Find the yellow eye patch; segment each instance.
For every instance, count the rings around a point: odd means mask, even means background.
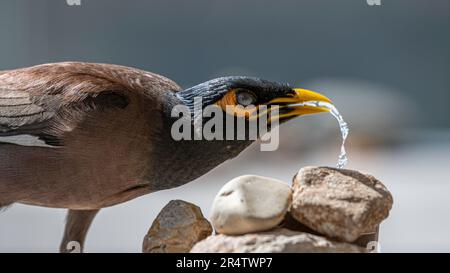
[[[238,117],[249,117],[258,109],[254,106],[243,107],[243,106],[238,104],[237,101],[236,94],[236,90],[233,89],[223,96],[221,100],[220,100],[216,103],[220,108],[221,106],[222,110],[229,114],[234,115]]]

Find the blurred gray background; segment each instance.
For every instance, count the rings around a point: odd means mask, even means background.
[[[369,172],[384,182],[394,195],[394,207],[389,218],[381,226],[381,250],[387,252],[405,251],[412,252],[450,251],[450,198],[450,110],[448,106],[450,79],[450,1],[382,0],[382,6],[368,6],[365,0],[307,0],[287,1],[249,0],[243,1],[229,0],[157,1],[81,0],[81,6],[68,6],[65,0],[5,0],[0,3],[0,71],[44,63],[73,60],[119,64],[141,68],[167,76],[185,87],[223,75],[248,75],[289,83],[294,86],[312,89],[331,97],[351,127],[347,146],[350,161],[348,167]],[[143,237],[157,213],[169,200],[179,198],[199,204],[207,216],[215,194],[226,181],[238,175],[251,173],[279,178],[289,183],[298,168],[308,165],[336,165],[341,136],[336,121],[328,114],[298,119],[287,124],[281,130],[282,145],[276,152],[261,152],[256,144],[238,158],[224,164],[198,180],[179,188],[156,193],[102,211],[94,222],[86,244],[86,252],[139,252]],[[63,230],[64,210],[15,205],[0,215],[0,252],[55,252]]]

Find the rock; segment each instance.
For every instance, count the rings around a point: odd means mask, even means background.
[[[331,241],[323,237],[301,232],[292,231],[287,229],[280,228],[270,231],[236,236],[222,235],[224,234],[210,236],[204,240],[199,242],[191,249],[191,253],[281,253],[333,253],[342,252],[357,253],[366,252],[366,249],[350,244]]]
[[[180,200],[172,200],[163,208],[154,221],[143,241],[143,253],[185,253],[189,251],[195,243],[212,234],[212,228],[209,222],[204,217],[199,207],[191,203]]]
[[[280,225],[279,227],[295,231],[312,234],[314,235],[323,236],[323,235],[303,224],[298,221],[294,218],[290,212],[287,212],[283,221]]]
[[[288,212],[285,217],[283,221],[280,225],[280,227],[295,231],[307,233],[319,236],[325,236],[321,234],[314,230],[301,223],[294,218],[290,212]],[[351,244],[359,246],[369,250],[373,250],[373,248],[377,246],[378,236],[378,226],[375,232],[363,234]]]
[[[211,218],[212,223],[216,231],[223,234],[234,235],[242,234],[272,229],[278,225],[283,219],[286,212],[290,206],[292,198],[292,191],[288,185],[280,181],[270,178],[252,175],[244,175],[236,178],[224,185],[215,198],[212,209]]]
[[[329,237],[349,242],[353,242],[359,237],[364,234],[375,232],[380,222],[387,217],[392,206],[393,200],[390,193],[383,184],[372,176],[355,171],[338,169],[325,167],[306,167],[301,169],[294,178],[293,185],[294,192],[291,213],[294,218],[305,225],[314,230]]]

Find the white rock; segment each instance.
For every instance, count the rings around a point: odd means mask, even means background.
[[[292,201],[292,190],[287,184],[275,179],[253,175],[246,175],[235,178],[224,185],[215,198],[212,209],[211,217],[211,221],[215,230],[219,233],[231,235],[235,235],[267,230],[274,228],[281,222]]]

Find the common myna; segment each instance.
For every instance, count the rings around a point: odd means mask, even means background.
[[[176,187],[189,182],[204,174],[221,163],[236,156],[250,144],[252,140],[175,140],[171,135],[171,126],[178,119],[172,116],[172,108],[178,104],[194,108],[194,97],[202,97],[202,108],[212,104],[221,107],[228,105],[281,105],[279,118],[280,122],[296,116],[327,111],[322,108],[291,105],[306,101],[330,101],[325,97],[311,91],[291,88],[287,85],[249,77],[221,77],[184,90],[174,82],[162,76],[141,70],[117,65],[73,62],[64,62],[0,72],[0,151],[2,158],[0,162],[0,208],[16,203],[69,209],[64,236],[60,249],[65,252],[68,241],[78,241],[82,246],[89,226],[99,209],[121,203],[155,191]],[[12,144],[11,137],[15,140],[26,139],[37,139],[33,142]]]

